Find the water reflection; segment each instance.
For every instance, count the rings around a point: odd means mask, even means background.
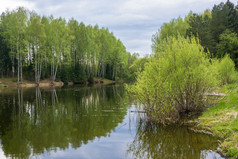
[[[211,136],[199,133],[195,133],[190,131],[187,127],[180,127],[172,126],[164,127],[160,125],[154,124],[150,122],[146,122],[138,119],[136,134],[133,142],[129,145],[129,149],[127,150],[127,154],[133,156],[133,158],[149,158],[156,159],[160,158],[165,159],[170,159],[174,158],[179,159],[203,159],[208,158],[210,159],[223,158],[218,154],[213,151],[216,150],[218,144],[217,139]]]
[[[70,147],[75,148],[79,148],[82,144],[86,144],[96,138],[105,137],[115,130],[118,124],[122,122],[126,114],[128,98],[125,95],[124,87],[111,86],[107,87],[92,88],[88,87],[82,88],[73,88],[57,89],[53,88],[48,90],[41,90],[38,88],[27,90],[20,88],[16,92],[3,94],[0,95],[0,133],[2,149],[6,157],[21,158],[25,158],[50,151],[59,149],[64,150]]]
[[[24,89],[20,88],[11,92],[0,93],[0,157],[21,158],[100,158],[108,159],[115,158],[161,158],[165,159],[176,158],[188,159],[207,158],[221,158],[218,154],[211,150],[215,150],[217,146],[216,138],[207,135],[194,133],[190,131],[185,127],[162,127],[155,124],[143,122],[137,118],[143,118],[144,113],[131,112],[135,107],[130,108],[131,103],[124,87],[113,85],[114,86],[94,87],[71,87],[43,89],[38,88],[30,89]]]

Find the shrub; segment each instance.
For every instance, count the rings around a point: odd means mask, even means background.
[[[203,94],[209,91],[217,83],[216,79],[210,71],[210,67],[211,65],[208,56],[195,38],[188,39],[188,38],[179,37],[177,38],[172,38],[164,42],[166,43],[160,51],[156,52],[155,56],[145,67],[145,71],[138,76],[137,81],[129,90],[144,106],[144,109],[147,113],[149,119],[163,124],[167,124],[177,122],[181,113],[184,112],[203,109],[207,101]]]
[[[234,80],[235,74],[235,64],[229,56],[230,55],[225,55],[219,62],[217,66],[218,72],[218,78],[219,78],[222,85],[229,84]]]

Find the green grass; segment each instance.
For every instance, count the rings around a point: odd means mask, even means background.
[[[215,106],[211,107],[205,111],[199,119],[200,124],[198,125],[200,126],[208,128],[216,135],[222,138],[223,139],[221,145],[222,150],[226,153],[227,156],[234,158],[238,158],[238,92],[237,83],[233,83],[233,84],[228,85],[221,89],[222,92],[228,93],[228,94],[220,103]]]

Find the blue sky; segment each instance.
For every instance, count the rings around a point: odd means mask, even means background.
[[[142,56],[151,52],[151,37],[160,27],[163,23],[171,20],[172,18],[183,17],[188,14],[191,10],[196,13],[202,13],[206,9],[212,9],[213,5],[221,2],[225,2],[227,0],[0,0],[0,12],[6,11],[6,8],[10,9],[14,9],[19,6],[24,6],[30,10],[34,10],[41,15],[52,15],[55,17],[62,17],[68,19],[72,18],[72,17],[80,22],[93,25],[97,24],[101,27],[106,27],[115,34],[114,35],[122,41],[129,52],[138,52]],[[233,0],[229,0],[236,5],[237,1]]]

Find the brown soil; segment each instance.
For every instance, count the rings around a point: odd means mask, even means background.
[[[16,79],[12,78],[4,78],[0,80],[1,81],[0,86],[1,87],[5,87],[16,88],[17,86]],[[55,82],[52,84],[51,80],[47,79],[45,80],[40,81],[39,87],[49,87],[54,86],[59,87],[57,86],[62,86],[65,84],[62,82]],[[22,84],[19,84],[19,87],[28,88],[35,87],[37,86],[34,82],[25,80],[24,79]]]

